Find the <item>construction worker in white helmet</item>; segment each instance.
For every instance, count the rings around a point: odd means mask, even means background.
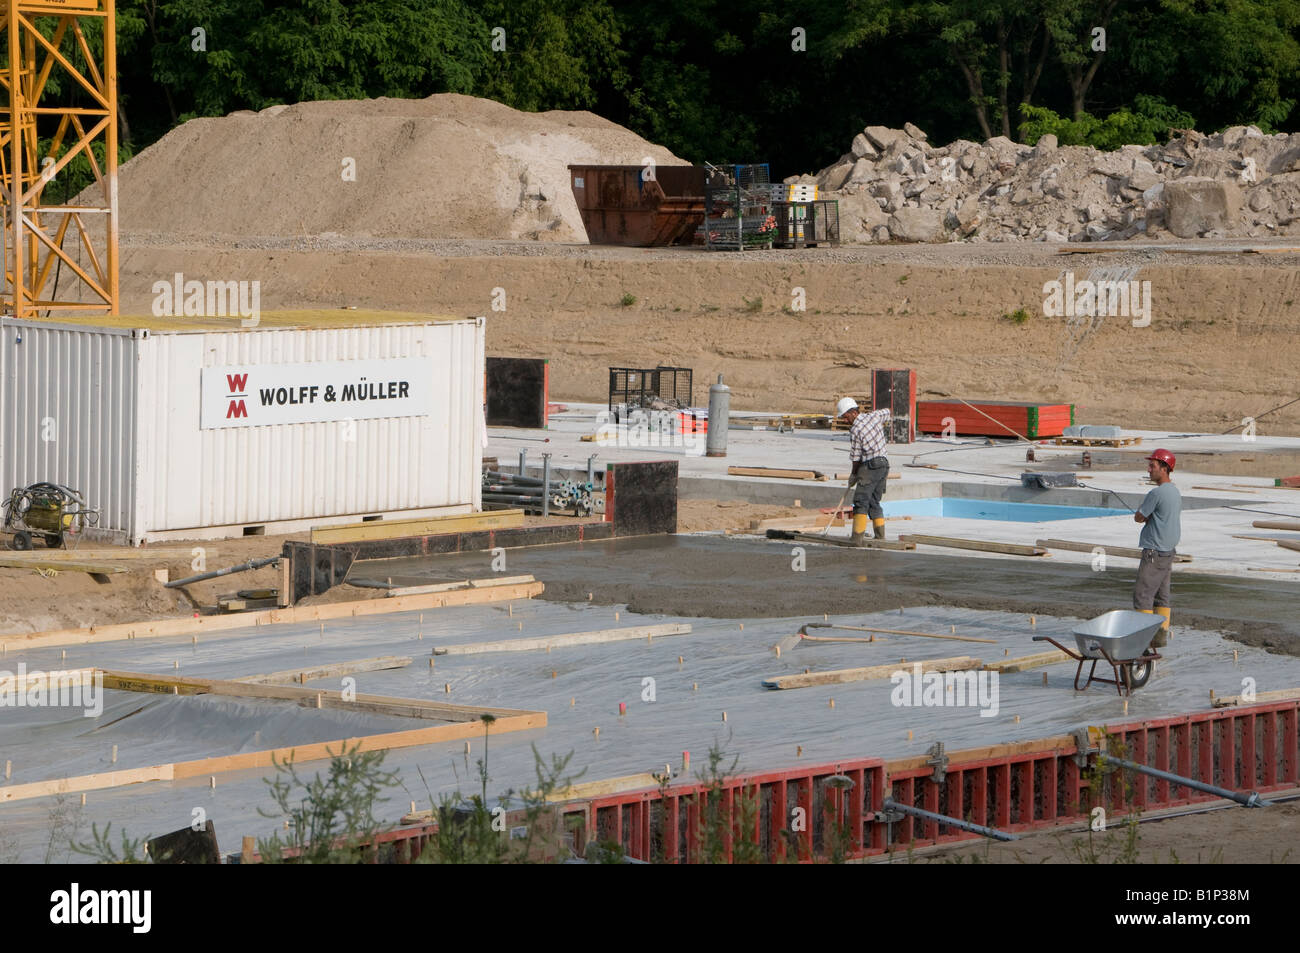
[[[851,543],[864,543],[868,517],[872,522],[875,539],[885,539],[885,521],[880,501],[885,491],[890,466],[885,455],[887,441],[883,425],[892,417],[887,407],[863,414],[854,398],[844,397],[839,400],[836,409],[837,416],[850,424],[850,458],[852,465],[848,486],[855,487]]]

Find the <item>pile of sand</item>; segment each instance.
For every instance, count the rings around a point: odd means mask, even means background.
[[[640,164],[647,156],[660,164],[680,164],[678,158],[618,125],[585,111],[520,112],[493,101],[446,93],[421,100],[390,99],[313,102],[188,121],[123,166],[120,173],[120,211],[123,230],[187,237],[328,236],[403,238],[539,239],[581,243],[587,239],[570,186],[567,164]],[[354,163],[355,182],[345,175]]]
[[[1300,133],[1266,135],[1254,126],[1235,126],[1209,137],[1186,129],[1166,145],[1127,145],[1112,153],[1081,146],[1058,147],[1055,135],[1045,135],[1033,148],[999,136],[982,144],[960,140],[941,147],[932,147],[923,131],[909,123],[900,130],[870,125],[854,138],[849,151],[818,174],[792,177],[785,182],[816,182],[827,198],[838,199],[843,239],[859,242],[1019,241],[1099,241],[1138,238],[1260,238],[1300,234]]]

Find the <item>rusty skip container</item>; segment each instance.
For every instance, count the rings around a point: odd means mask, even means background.
[[[616,166],[569,165],[571,185],[590,243],[636,246],[657,246],[692,243],[698,226],[703,225],[705,208],[705,169],[687,165],[647,165]]]

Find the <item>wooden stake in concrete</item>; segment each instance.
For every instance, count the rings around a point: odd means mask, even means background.
[[[598,726],[593,729],[593,735],[596,740],[598,740],[599,736],[600,729]]]
[[[215,790],[216,784],[215,779],[215,775],[210,775],[210,789]]]
[[[116,744],[112,746],[111,755],[111,763],[116,763],[117,759],[118,751],[118,747]]]
[[[5,765],[5,779],[8,780],[10,779],[12,770],[12,760],[6,760]]]

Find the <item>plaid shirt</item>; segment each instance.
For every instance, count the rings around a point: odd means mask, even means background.
[[[884,456],[887,442],[883,427],[884,422],[889,420],[891,416],[889,408],[884,408],[869,412],[860,412],[850,427],[850,460],[855,463],[877,457]]]

